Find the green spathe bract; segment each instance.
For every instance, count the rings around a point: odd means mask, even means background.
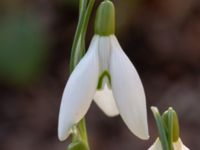
[[[95,21],[95,34],[97,34],[103,36],[107,36],[115,33],[115,8],[112,2],[108,0],[107,0],[103,2],[102,2],[98,8]]]
[[[176,111],[174,111],[174,109],[170,107],[167,111],[164,112],[162,117],[168,129],[168,131],[171,127],[171,131],[169,131],[169,135],[170,134],[172,135],[171,139],[172,137],[172,142],[176,142],[178,141],[180,132],[179,125],[178,117]]]
[[[165,150],[170,150],[170,149],[166,133],[165,128],[166,130],[165,122],[164,122],[162,117],[161,116],[159,111],[157,107],[151,107],[152,113],[153,111],[154,118],[155,118],[158,130],[159,136],[160,142],[161,140],[162,148]]]
[[[177,142],[180,138],[180,133],[178,117],[176,112],[172,107],[168,107],[170,108],[162,114],[162,116],[160,115],[159,110],[155,107],[151,107],[153,113],[155,118],[159,133],[159,139],[162,145],[162,148],[165,150],[172,150],[174,149],[174,145],[173,144]]]

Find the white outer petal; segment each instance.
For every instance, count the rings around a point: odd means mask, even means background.
[[[118,107],[117,109],[116,103],[113,96],[112,91],[112,90],[108,88],[107,84],[105,84],[103,89],[101,90],[96,91],[96,93],[94,97],[94,100],[98,106],[99,107],[100,107],[103,112],[107,115],[111,117],[115,116],[119,114]]]
[[[162,150],[162,146],[160,141],[159,138],[157,138],[153,145],[147,150]]]
[[[99,69],[98,53],[97,49],[98,45],[98,36],[94,36],[89,48],[88,52],[85,55],[70,76],[63,93],[59,116],[58,131],[58,136],[61,141],[65,140],[69,135],[70,134],[70,130],[72,126],[80,121],[86,113],[89,108],[90,105],[95,94],[98,81]]]
[[[102,72],[106,70],[108,70],[109,66],[110,57],[111,47],[110,37],[108,36],[100,36],[98,44],[99,59],[100,65],[100,71],[102,71]]]
[[[174,149],[175,150],[188,150],[190,149],[186,147],[182,142],[180,138],[179,138],[177,142],[173,143]]]
[[[175,143],[173,143],[174,150],[190,150],[184,145],[183,144],[180,138],[179,138],[177,142]],[[154,143],[148,150],[163,150],[161,143],[158,137],[157,139]]]
[[[111,36],[111,45],[112,49],[111,54],[110,71],[111,75],[112,83],[113,94],[115,99],[121,116],[130,130],[137,136],[142,139],[148,139],[149,137],[148,130],[147,119],[146,100],[144,90],[139,76],[136,70],[129,59],[123,51],[117,40],[115,36]]]

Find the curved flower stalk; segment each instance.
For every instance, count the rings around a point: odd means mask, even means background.
[[[176,112],[171,108],[170,108],[166,111],[163,114],[161,118],[159,111],[156,107],[153,107],[151,108],[154,114],[154,118],[155,117],[159,132],[159,136],[154,143],[148,150],[189,150],[182,142],[179,136],[179,131],[180,133],[178,118]]]
[[[115,10],[113,4],[108,0],[107,1],[102,2],[98,9],[95,24],[95,35],[94,35],[87,52],[73,71],[65,87],[60,108],[59,119],[58,134],[61,141],[65,140],[71,132],[72,127],[80,121],[86,114],[90,106],[93,99],[102,110],[109,116],[115,116],[120,114],[128,128],[137,136],[142,139],[149,139],[147,120],[147,116],[145,94],[140,78],[135,68],[120,46],[117,39],[114,34],[115,30]]]

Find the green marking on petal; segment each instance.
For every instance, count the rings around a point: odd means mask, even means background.
[[[111,87],[111,77],[108,71],[106,70],[100,75],[97,87],[97,88],[99,91],[102,87],[103,82],[104,78],[106,78],[107,77],[109,84],[108,86]]]

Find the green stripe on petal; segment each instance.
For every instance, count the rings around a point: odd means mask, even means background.
[[[108,71],[106,70],[100,75],[97,87],[98,91],[99,90],[102,88],[104,79],[107,78],[108,80],[109,85],[108,83],[109,87],[111,87],[111,77]]]

